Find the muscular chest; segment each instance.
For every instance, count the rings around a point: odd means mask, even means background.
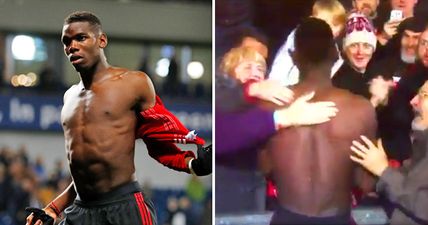
[[[138,99],[126,90],[116,89],[107,89],[85,90],[79,89],[68,95],[64,102],[64,105],[61,114],[62,123],[65,128],[70,128],[81,125],[88,125],[92,123],[115,121],[133,115],[133,109]]]

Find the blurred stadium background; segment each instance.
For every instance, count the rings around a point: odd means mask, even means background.
[[[161,1],[139,0],[0,0],[0,225],[25,224],[26,213],[22,210],[27,206],[43,207],[70,181],[64,147],[64,139],[59,121],[63,93],[70,86],[79,81],[79,77],[65,58],[60,40],[63,19],[70,13],[77,10],[91,11],[98,15],[109,38],[109,45],[106,52],[110,64],[146,72],[153,81],[157,92],[163,99],[168,109],[174,112],[189,129],[193,129],[210,143],[212,139],[212,108],[211,104],[212,68],[211,40],[212,36],[212,4],[210,0],[165,0]],[[167,169],[148,156],[144,143],[138,139],[136,149],[137,176],[144,190],[153,200],[158,211],[158,221],[160,225],[171,224],[173,214],[175,219],[186,218],[186,224],[211,224],[211,176],[199,178]],[[182,146],[183,148],[196,150],[196,146]]]

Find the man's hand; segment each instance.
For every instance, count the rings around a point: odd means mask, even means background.
[[[382,33],[380,37],[379,42],[383,45],[385,45],[388,40],[392,38],[392,36],[396,34],[397,33],[397,29],[399,25],[403,20],[403,19],[399,20],[394,20],[385,22]]]
[[[388,161],[387,157],[383,148],[381,138],[377,142],[377,146],[370,141],[366,136],[360,136],[364,144],[354,140],[351,147],[352,152],[357,156],[352,155],[350,156],[351,160],[361,165],[376,176],[380,176],[383,172],[388,166]]]
[[[205,147],[201,146],[203,145],[198,145],[197,156],[197,158],[192,160],[191,163],[191,168],[195,174],[199,176],[203,176],[208,175],[212,173],[212,145],[209,145]]]
[[[370,101],[374,107],[378,106],[380,104],[386,104],[388,97],[389,92],[394,85],[393,81],[391,80],[386,80],[381,76],[377,76],[377,77],[373,79],[370,81],[369,90],[371,97]]]
[[[317,102],[309,103],[308,101],[314,97],[315,91],[310,93],[302,96],[297,99],[288,107],[275,111],[274,115],[276,124],[278,128],[293,126],[306,125],[311,125],[323,123],[328,121],[337,114],[338,110],[334,102]]]
[[[261,80],[263,81],[254,82],[250,83],[248,89],[248,96],[253,97],[259,98],[259,99],[274,103],[275,104],[279,106],[282,106],[292,101],[293,99],[294,93],[288,88],[281,85],[278,81],[268,80]]]
[[[28,207],[24,210],[31,213],[26,219],[26,225],[43,225],[41,224],[49,225],[53,225],[57,217],[57,216],[53,210],[48,207],[42,210],[37,208]]]

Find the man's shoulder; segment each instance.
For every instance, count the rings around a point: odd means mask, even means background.
[[[114,68],[116,76],[119,76],[124,80],[130,83],[134,83],[138,85],[139,84],[143,83],[147,83],[150,79],[148,75],[146,73],[141,71],[131,70],[124,68]]]
[[[367,99],[360,95],[355,94],[347,90],[338,88],[334,88],[332,91],[331,95],[335,96],[331,99],[336,102],[340,108],[346,108],[356,113],[357,112],[368,113],[375,112],[375,110],[373,106],[368,99]]]
[[[136,70],[131,70],[126,68],[120,67],[112,67],[111,66],[110,71],[113,75],[122,76],[136,77],[141,76],[141,77],[148,76],[145,72],[140,71]]]

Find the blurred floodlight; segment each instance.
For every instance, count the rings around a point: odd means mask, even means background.
[[[18,76],[17,75],[13,75],[11,78],[11,82],[12,86],[16,87],[19,86],[18,80]]]
[[[31,87],[32,86],[36,83],[37,79],[38,79],[37,74],[36,74],[33,72],[29,72],[27,75],[31,83]]]
[[[197,79],[201,78],[204,72],[204,68],[202,63],[197,61],[191,61],[187,66],[187,72],[189,76],[193,79]]]
[[[169,70],[170,60],[166,58],[163,58],[159,60],[156,65],[156,74],[157,74],[162,77],[166,77],[168,74]]]
[[[27,74],[13,75],[11,78],[11,82],[12,86],[17,87],[21,86],[28,87],[33,86],[36,84],[38,77],[34,72],[30,72]]]
[[[13,38],[12,45],[12,53],[14,58],[18,60],[34,60],[34,58],[36,50],[35,42],[33,38],[29,36],[25,35],[18,35]]]

